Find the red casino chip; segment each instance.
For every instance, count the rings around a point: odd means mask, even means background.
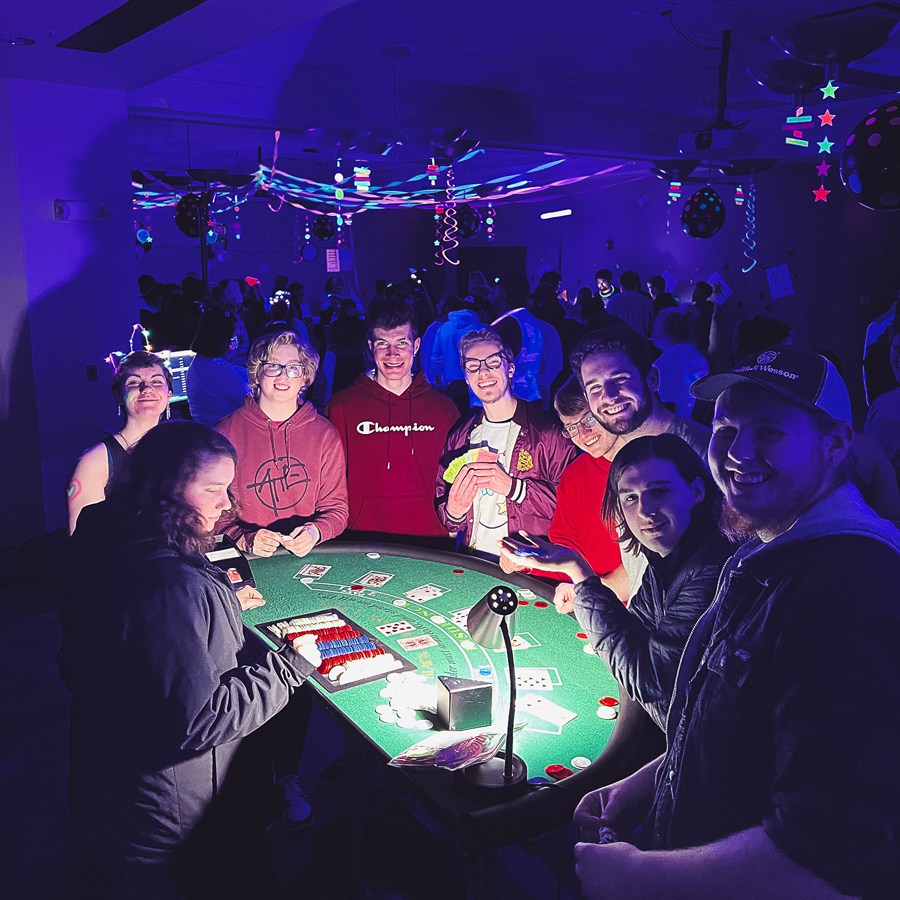
[[[599,699],[599,705],[604,707],[613,708],[619,706],[619,701],[612,697],[604,697]]]

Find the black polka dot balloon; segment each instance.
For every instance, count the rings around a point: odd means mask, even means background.
[[[682,226],[686,234],[693,238],[710,238],[720,231],[724,224],[726,215],[724,202],[716,192],[709,187],[704,187],[691,196],[685,203],[681,218]]]
[[[861,120],[848,138],[840,163],[841,179],[848,192],[863,206],[875,210],[900,210],[900,100],[895,99],[887,102],[871,112]]]

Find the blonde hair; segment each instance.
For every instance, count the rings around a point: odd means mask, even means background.
[[[249,380],[254,394],[258,393],[259,385],[258,375],[260,367],[271,360],[272,356],[277,349],[284,346],[288,346],[296,348],[299,358],[299,362],[304,371],[307,379],[300,392],[304,391],[313,383],[319,364],[319,356],[313,348],[293,331],[283,331],[277,333],[263,336],[257,339],[253,344],[247,356],[247,365]]]

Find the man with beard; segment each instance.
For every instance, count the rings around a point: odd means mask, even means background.
[[[576,846],[576,869],[587,897],[756,900],[765,897],[835,900],[840,897],[895,898],[900,877],[900,847],[897,842],[900,777],[895,757],[900,738],[900,615],[897,604],[900,546],[897,529],[871,511],[847,477],[853,465],[848,392],[832,364],[817,354],[794,346],[779,346],[747,358],[732,371],[703,377],[692,388],[696,397],[717,401],[709,457],[713,477],[725,496],[724,530],[748,538],[725,565],[713,603],[696,626],[684,650],[668,716],[666,754],[628,778],[585,796],[575,815],[584,842]]]
[[[611,461],[625,443],[641,436],[671,433],[685,440],[705,462],[710,436],[709,429],[669,411],[658,398],[658,373],[651,363],[647,341],[622,321],[588,334],[571,353],[572,370],[580,380],[593,416],[609,432],[618,436],[618,440],[603,456]],[[633,595],[640,585],[647,564],[643,554],[622,553],[622,562],[628,577],[629,596]]]

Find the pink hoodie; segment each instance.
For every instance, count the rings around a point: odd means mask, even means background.
[[[337,431],[332,424],[318,414],[310,403],[304,402],[289,420],[277,424],[268,419],[254,398],[248,396],[243,405],[216,426],[217,430],[229,439],[237,450],[238,462],[232,490],[237,500],[238,520],[223,530],[233,538],[254,533],[263,526],[285,534],[300,524],[313,523],[318,527],[323,541],[335,537],[345,529],[348,521],[348,506],[344,451]]]

